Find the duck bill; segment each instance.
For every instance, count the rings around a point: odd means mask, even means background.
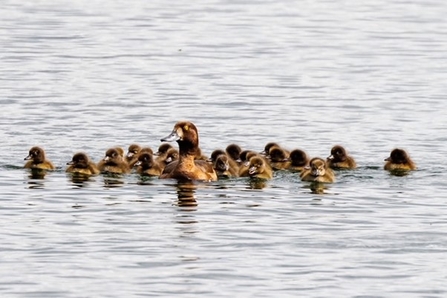
[[[67,161],[66,165],[74,165],[74,162],[72,161],[68,162]]]
[[[384,161],[391,161],[391,157],[387,157],[389,158],[384,159]]]
[[[178,134],[176,130],[173,130],[171,134],[159,140],[162,142],[171,142],[180,140],[180,136]]]
[[[252,175],[256,173],[256,167],[250,167],[248,171],[249,174]]]
[[[316,169],[314,170],[312,170],[312,175],[315,176],[321,176],[322,174],[320,170]]]
[[[327,157],[327,160],[332,160],[335,158],[333,157],[335,156],[331,155]]]
[[[137,167],[142,165],[142,162],[141,161],[137,161],[134,165],[134,167]]]
[[[132,158],[134,155],[134,153],[132,152],[128,152],[126,156],[128,158]]]
[[[28,156],[23,159],[25,160],[29,160],[33,158],[31,157],[33,156],[29,155]]]

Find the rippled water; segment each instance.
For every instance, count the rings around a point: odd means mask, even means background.
[[[0,190],[1,196],[0,225],[1,297],[135,297],[139,296],[238,297],[444,297],[447,291],[445,257],[447,250],[446,161],[447,121],[445,116],[447,87],[447,7],[444,1],[298,1],[161,1],[3,1],[0,20],[2,52],[0,62],[1,119]],[[359,169],[337,173],[337,181],[321,194],[316,194],[293,173],[279,172],[263,186],[242,178],[198,185],[186,189],[169,180],[141,180],[135,173],[121,178],[99,176],[84,182],[73,181],[64,172],[66,163],[76,151],[85,151],[97,162],[108,148],[117,145],[125,147],[134,142],[156,148],[178,120],[191,120],[199,127],[201,147],[206,154],[234,142],[246,149],[261,150],[268,141],[276,141],[290,149],[303,148],[312,156],[326,157],[334,144],[343,144],[357,160]],[[22,167],[30,146],[41,145],[59,169],[42,179],[32,179]],[[420,169],[402,178],[383,172],[383,160],[395,146],[407,149]],[[198,204],[194,205],[182,198],[192,195]]]

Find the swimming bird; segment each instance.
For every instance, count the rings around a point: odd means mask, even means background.
[[[386,162],[384,166],[384,169],[390,171],[406,171],[413,170],[417,169],[415,164],[411,159],[405,150],[397,148],[392,150],[389,157],[385,159]]]
[[[300,149],[295,149],[290,152],[289,158],[290,162],[288,169],[288,170],[301,172],[308,164],[309,163],[309,159],[305,151],[304,151]]]
[[[136,170],[137,173],[144,176],[160,176],[163,170],[163,166],[159,164],[159,163],[155,161],[152,154],[148,152],[143,152],[138,156],[138,160],[135,164]]]
[[[54,170],[55,168],[53,164],[50,160],[46,159],[45,152],[43,148],[37,146],[33,146],[29,151],[29,155],[23,159],[25,160],[29,160],[25,163],[24,168],[34,169],[49,170]]]
[[[344,147],[343,147],[339,145],[335,145],[331,150],[331,155],[327,157],[327,163],[330,168],[335,169],[355,169],[357,165],[353,157],[348,155]]]
[[[166,137],[161,139],[162,142],[166,142],[177,141],[179,148],[179,160],[172,162],[174,168],[168,170],[167,166],[159,178],[173,178],[179,180],[196,180],[213,181],[217,180],[217,175],[213,168],[213,165],[203,160],[196,160],[196,158],[199,146],[199,136],[197,128],[192,122],[181,121],[176,123],[171,133]]]
[[[86,175],[94,175],[99,174],[99,170],[94,162],[92,162],[86,154],[82,152],[77,152],[79,153],[74,154],[71,161],[67,163],[68,167],[66,168],[66,172],[69,173],[74,173]]]
[[[121,174],[125,174],[130,172],[130,169],[119,149],[119,148],[114,147],[116,148],[111,148],[106,151],[105,156],[98,164],[97,166],[101,173],[106,173]]]
[[[252,178],[267,179],[271,179],[273,176],[272,170],[271,168],[263,157],[259,156],[254,156],[250,159],[248,169],[248,175]]]
[[[302,181],[316,182],[327,183],[331,183],[335,181],[335,177],[333,172],[327,165],[324,159],[317,157],[310,159],[308,168],[301,172],[300,176]]]
[[[142,149],[140,145],[136,144],[132,144],[128,147],[128,151],[125,157],[126,162],[128,163],[130,168],[132,168],[134,164],[138,161],[138,156],[141,150]]]

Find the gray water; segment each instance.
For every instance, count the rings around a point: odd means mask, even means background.
[[[0,203],[0,292],[2,297],[138,297],[142,296],[227,297],[445,297],[447,271],[446,138],[447,50],[447,4],[442,0],[426,1],[205,1],[6,1],[0,7],[0,98],[1,106]],[[320,194],[314,193],[295,173],[279,172],[263,186],[241,178],[196,185],[185,193],[195,199],[196,204],[183,204],[184,189],[171,180],[143,180],[134,173],[117,179],[101,175],[84,182],[73,181],[63,171],[74,153],[83,150],[98,162],[109,147],[136,143],[156,149],[178,120],[192,120],[199,129],[201,147],[205,154],[234,142],[243,148],[261,151],[266,143],[274,140],[289,149],[302,148],[311,156],[328,157],[331,146],[341,143],[357,159],[359,169],[337,173],[337,181]],[[22,168],[30,146],[41,145],[58,169],[41,179],[34,179]],[[384,160],[395,146],[407,149],[419,168],[407,176],[392,176],[383,170]]]

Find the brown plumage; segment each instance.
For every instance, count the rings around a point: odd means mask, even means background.
[[[155,161],[152,154],[148,152],[144,152],[139,154],[138,160],[135,164],[136,170],[137,173],[144,176],[160,176],[163,170],[163,166],[159,164],[159,163]]]
[[[240,155],[242,151],[241,147],[239,145],[235,144],[231,144],[227,146],[225,150],[226,153],[231,159],[239,164],[241,162]]]
[[[214,169],[219,177],[238,177],[238,171],[239,171],[237,163],[232,160],[227,154],[220,154],[215,160],[213,165]]]
[[[406,151],[402,149],[397,148],[392,150],[389,157],[385,159],[386,163],[384,166],[384,169],[390,171],[404,171],[415,170],[416,166],[409,156]]]
[[[355,169],[357,165],[353,157],[349,156],[346,151],[345,148],[339,145],[335,145],[331,150],[331,154],[327,159],[328,166],[333,169]]]
[[[164,170],[160,178],[172,178],[180,180],[196,180],[213,181],[217,180],[217,175],[213,168],[213,165],[203,160],[195,160],[199,146],[199,138],[198,131],[195,125],[190,122],[183,121],[175,124],[174,128],[171,134],[160,140],[163,142],[177,141],[179,148],[179,159],[171,164],[174,165],[172,169],[167,167]]]
[[[127,163],[124,159],[124,158],[121,154],[119,148],[111,148],[106,151],[105,157],[99,162],[97,166],[100,171],[100,172],[104,173],[125,174],[130,172],[130,169]]]
[[[272,170],[271,168],[263,157],[259,156],[254,156],[250,159],[248,167],[248,175],[252,178],[267,179],[271,179],[273,176]]]
[[[272,146],[269,150],[268,158],[270,166],[271,166],[273,170],[283,170],[288,168],[290,164],[289,156],[288,152],[280,147],[276,146]]]
[[[23,159],[25,160],[29,160],[25,163],[24,168],[35,169],[50,170],[54,170],[55,168],[51,161],[47,159],[46,160],[45,152],[41,147],[35,146],[36,147],[32,147],[29,151],[29,155]]]
[[[170,144],[168,143],[162,143],[158,148],[157,152],[156,152],[152,155],[156,156],[156,161],[158,162],[163,161],[166,159],[167,151],[172,148],[176,149]]]
[[[335,181],[335,177],[333,172],[327,165],[324,159],[316,157],[311,159],[309,163],[309,168],[304,170],[300,175],[302,181],[316,182],[327,183],[331,183]]]
[[[132,144],[128,147],[128,151],[125,157],[126,162],[128,163],[130,168],[132,168],[134,164],[138,161],[138,156],[142,148],[137,144]]]
[[[71,161],[67,163],[68,167],[66,168],[66,172],[69,173],[79,174],[86,175],[94,175],[99,174],[99,170],[94,162],[92,162],[86,154],[82,152],[77,152],[79,153],[74,154]]]
[[[304,151],[300,149],[295,149],[290,152],[289,158],[290,162],[288,169],[288,170],[301,172],[308,165],[309,161],[309,159],[305,151]]]

